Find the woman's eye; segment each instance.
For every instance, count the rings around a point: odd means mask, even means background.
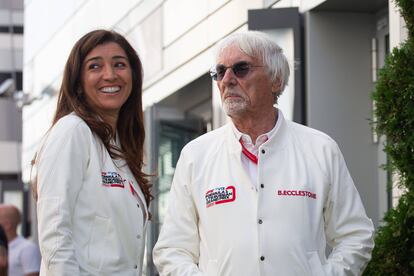
[[[123,62],[117,62],[116,64],[115,62],[115,67],[121,68],[126,67],[126,64]]]
[[[99,65],[95,63],[91,63],[93,64],[88,65],[88,69],[92,70],[95,69],[99,68]]]

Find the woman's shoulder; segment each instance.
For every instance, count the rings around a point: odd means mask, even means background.
[[[52,127],[46,135],[43,141],[39,154],[44,158],[47,156],[53,155],[57,153],[70,152],[73,154],[75,152],[87,152],[89,146],[93,137],[91,130],[88,126],[80,117],[73,113],[61,117]]]
[[[68,140],[83,140],[93,135],[89,127],[84,120],[77,115],[73,113],[70,114],[66,115],[61,118],[55,123],[51,129],[49,134],[47,140],[52,139],[64,139],[61,141]]]
[[[90,132],[90,128],[89,127],[83,119],[74,113],[70,113],[70,114],[64,116],[58,120],[52,128],[52,132],[63,132],[65,133],[75,131]]]
[[[82,124],[86,125],[85,121],[80,117],[76,114],[72,112],[73,113],[71,113],[60,118],[56,123],[54,127],[61,125],[68,127],[75,127]]]

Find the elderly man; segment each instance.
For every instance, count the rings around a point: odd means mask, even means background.
[[[17,234],[17,228],[21,221],[21,216],[19,211],[16,207],[12,205],[0,204],[0,225],[4,228],[8,242],[8,276],[34,276],[39,275],[40,267],[40,261],[41,259],[39,250],[37,246],[23,237]]]
[[[289,79],[288,63],[279,46],[262,33],[250,31],[231,35],[218,44],[216,64],[211,71],[212,78],[217,81],[224,109],[232,122],[223,127],[208,133],[189,143],[182,151],[171,188],[168,211],[157,243],[154,249],[154,261],[161,275],[257,276],[262,275],[360,275],[369,259],[373,245],[373,224],[366,214],[359,195],[352,180],[337,144],[325,134],[313,129],[285,120],[281,111],[273,107]],[[325,255],[327,244],[333,248],[329,256]]]

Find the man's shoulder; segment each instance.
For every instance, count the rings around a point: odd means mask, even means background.
[[[291,133],[300,139],[305,139],[312,142],[322,143],[325,144],[335,143],[335,141],[327,134],[321,131],[308,126],[307,126],[297,123],[291,121],[287,121],[288,128],[289,128]]]
[[[185,145],[182,152],[188,152],[192,155],[199,153],[204,155],[207,152],[219,148],[224,142],[228,134],[229,129],[230,125],[224,125],[224,126],[208,132],[196,138]]]
[[[291,138],[292,138],[294,143],[298,146],[303,146],[307,151],[318,152],[320,153],[321,151],[326,152],[326,151],[336,153],[340,151],[336,141],[327,134],[319,130],[306,126],[293,122],[289,122],[287,123]]]
[[[186,146],[187,148],[208,147],[213,146],[218,143],[221,143],[225,138],[228,133],[227,131],[229,130],[229,125],[225,125],[221,127],[208,132],[200,136],[189,142]]]
[[[11,247],[11,248],[15,248],[17,250],[24,250],[28,248],[37,248],[36,244],[33,242],[21,236],[17,236],[15,240],[12,241],[13,243]]]
[[[9,248],[9,267],[10,275],[22,275],[22,273],[28,273],[39,272],[40,268],[41,256],[39,248],[35,243],[21,236],[19,236],[14,240],[17,244],[13,247]]]

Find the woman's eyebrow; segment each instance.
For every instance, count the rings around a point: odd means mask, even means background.
[[[86,63],[90,61],[102,59],[102,57],[98,56],[94,56],[96,57],[92,57],[85,60],[85,64]]]
[[[125,56],[113,56],[112,59],[129,59]]]
[[[92,61],[103,59],[101,56],[95,56],[90,58],[89,58],[85,60],[85,63]],[[125,56],[119,55],[115,56],[113,56],[112,59],[124,59],[128,60],[129,59]]]

